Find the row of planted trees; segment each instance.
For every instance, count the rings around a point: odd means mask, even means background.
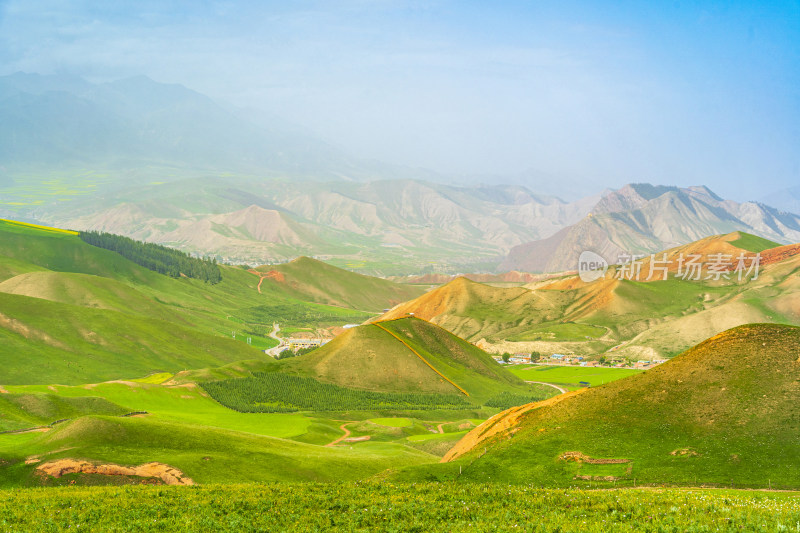
[[[210,396],[223,405],[240,412],[260,412],[265,413],[307,411],[331,411],[414,410],[467,409],[473,406],[461,396],[429,393],[413,393],[379,392],[348,388],[320,382],[315,379],[279,373],[257,372],[250,377],[203,383],[202,386]]]
[[[192,257],[183,252],[152,243],[137,241],[123,236],[102,232],[81,232],[80,237],[83,241],[91,245],[113,251],[139,265],[156,272],[176,278],[182,275],[191,278],[202,280],[212,284],[220,282],[222,278],[221,271],[215,259],[207,259]]]

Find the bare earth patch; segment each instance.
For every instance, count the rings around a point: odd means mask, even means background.
[[[591,464],[623,464],[630,463],[629,459],[599,458],[593,458],[581,452],[564,452],[559,457],[560,460]]]
[[[141,384],[135,382],[123,380],[111,380],[103,383],[108,384],[119,384],[126,385],[130,387],[135,388],[141,387]]]
[[[72,459],[62,459],[40,464],[35,471],[57,478],[67,474],[80,473],[113,476],[133,476],[147,478],[157,478],[168,485],[194,485],[193,480],[185,475],[178,469],[162,463],[154,462],[132,467],[123,466],[115,464],[105,464],[95,465],[87,461]]]
[[[360,442],[370,440],[371,436],[366,435],[368,436],[363,436],[347,438],[342,442]]]
[[[699,454],[695,451],[689,448],[683,448],[685,449],[681,449],[673,450],[670,454],[670,455],[675,456],[699,456]]]
[[[0,394],[9,394],[9,392],[2,386],[0,386]]]
[[[69,348],[64,344],[54,339],[44,332],[28,326],[24,323],[1,313],[0,314],[0,326],[11,331],[21,335],[27,339],[38,340],[55,347],[66,350]]]
[[[630,459],[600,458],[594,458],[578,451],[565,452],[560,455],[558,459],[564,461],[582,463],[594,465],[627,464],[628,466],[625,473],[625,476],[630,476],[633,466]],[[593,475],[583,475],[579,474],[574,476],[574,479],[589,481],[598,481],[613,482],[625,479],[624,476],[617,476],[607,475],[603,476]]]

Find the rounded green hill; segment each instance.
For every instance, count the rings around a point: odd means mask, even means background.
[[[800,488],[800,406],[800,328],[786,325],[752,324],[731,329],[705,341],[653,370],[569,397],[548,406],[530,409],[516,421],[454,462],[440,465],[436,474],[446,479],[462,472],[459,479],[473,481],[504,481],[559,486],[582,485],[669,484]],[[402,476],[412,478],[419,474],[412,470]],[[474,430],[486,432],[486,426]]]

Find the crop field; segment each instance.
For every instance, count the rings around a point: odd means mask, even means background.
[[[17,221],[8,220],[4,219],[0,219],[0,223],[1,222],[12,228],[15,226],[34,229],[40,231],[65,234],[70,235],[78,235],[79,233],[74,231],[57,228],[35,224]]]
[[[588,532],[633,531],[640,532],[703,531],[796,531],[800,516],[800,496],[796,493],[772,493],[740,491],[659,489],[645,490],[586,491],[574,489],[552,490],[494,484],[441,484],[421,483],[413,485],[370,482],[345,483],[271,484],[191,487],[140,486],[134,487],[72,487],[0,491],[0,531],[29,531],[34,532],[76,530],[137,531],[265,531],[483,531],[577,531]]]
[[[592,386],[597,386],[641,373],[643,370],[613,368],[543,365],[511,365],[506,367],[515,375],[527,381],[538,381],[556,384],[568,389],[578,388],[580,382],[587,382]]]
[[[65,174],[58,172],[36,174],[29,173],[15,179],[13,184],[0,188],[3,194],[3,199],[0,204],[8,209],[19,211],[24,211],[32,207],[57,202],[62,202],[94,194],[100,189],[112,183],[115,178],[111,175],[87,169],[70,171]]]

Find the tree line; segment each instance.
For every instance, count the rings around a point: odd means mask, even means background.
[[[283,413],[301,411],[340,411],[357,410],[361,411],[384,410],[415,410],[466,409],[472,406],[460,396],[429,393],[378,392],[347,388],[320,382],[315,379],[278,373],[254,372],[252,377],[238,378],[202,383],[202,388],[214,399],[223,405],[234,410],[245,413]]]
[[[182,276],[201,280],[213,284],[220,282],[222,278],[221,271],[215,259],[206,259],[192,257],[183,252],[160,245],[138,241],[123,236],[102,232],[80,232],[80,237],[84,242],[97,247],[113,251],[141,266],[150,270],[175,278]]]

